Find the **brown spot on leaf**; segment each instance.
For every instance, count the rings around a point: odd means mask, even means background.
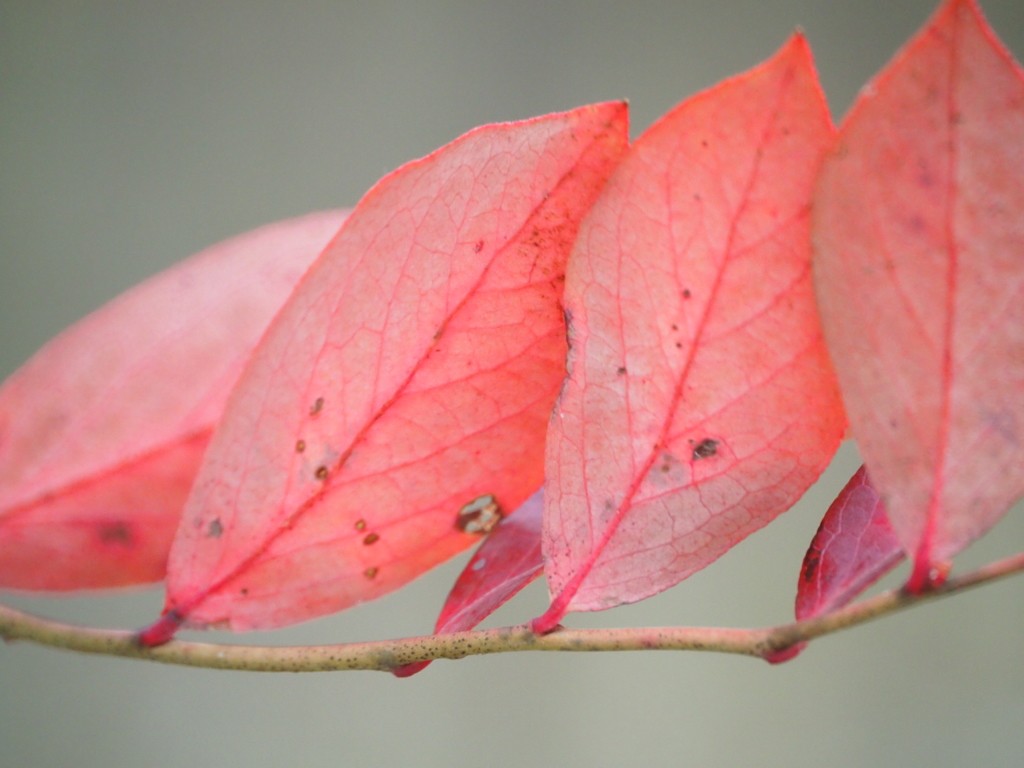
[[[321,481],[325,481],[328,477],[329,472],[326,466],[321,465],[317,469],[315,473],[315,478]]]
[[[687,299],[691,298],[691,291],[688,289],[684,289],[682,293],[683,299]]]
[[[378,572],[378,567],[369,567],[364,572],[364,576],[368,579],[374,579]]]
[[[363,544],[368,546],[373,544],[378,541],[380,537],[377,533],[370,533],[365,536],[363,540]]]
[[[718,441],[710,438],[706,438],[694,446],[692,455],[694,460],[699,460],[709,458],[715,456],[717,452]]]
[[[130,526],[126,523],[121,521],[100,523],[97,527],[100,539],[103,543],[130,546],[132,543],[132,534]]]
[[[813,550],[808,552],[801,574],[802,578],[805,582],[809,582],[813,580],[816,574],[820,561],[820,552]]]
[[[324,397],[318,397],[311,406],[310,411],[310,415],[314,416],[320,413],[323,408],[324,404]]]
[[[460,509],[455,522],[455,526],[458,530],[468,533],[488,534],[502,518],[502,513],[493,495],[485,495],[473,500]]]
[[[617,369],[617,374],[619,375],[623,375],[627,373],[627,371],[626,367],[622,366]]]
[[[482,250],[484,245],[484,241],[480,240],[475,244],[474,248],[474,252],[478,253]]]
[[[305,451],[306,445],[305,440],[298,440],[295,447],[296,452],[301,453]]]
[[[210,523],[207,530],[207,536],[211,538],[219,538],[223,532],[223,527],[219,518],[214,518]]]
[[[354,526],[357,531],[361,531],[365,530],[367,524],[366,524],[365,520],[361,519],[355,522]]]

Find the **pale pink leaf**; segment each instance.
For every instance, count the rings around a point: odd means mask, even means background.
[[[1024,217],[1024,75],[995,37],[971,0],[945,2],[927,26],[863,92],[844,123],[836,148],[825,161],[815,199],[816,280],[824,327],[857,443],[902,545],[915,562],[909,585],[914,592],[942,580],[951,558],[991,527],[1024,492]]]
[[[805,40],[798,34],[768,63],[683,102],[642,136],[631,149],[583,225],[568,269],[565,302],[570,321],[570,374],[553,415],[548,439],[544,547],[552,607],[534,625],[540,632],[553,628],[568,610],[600,610],[656,594],[703,567],[790,506],[819,475],[837,448],[846,422],[818,325],[810,279],[808,227],[810,190],[819,161],[834,134]]]
[[[243,376],[211,444],[171,552],[164,627],[183,621],[194,626],[225,624],[236,630],[279,626],[331,612],[387,593],[475,542],[480,536],[460,527],[460,510],[488,496],[503,510],[514,510],[543,483],[543,432],[564,371],[565,338],[560,304],[566,259],[583,213],[588,210],[626,145],[626,106],[615,102],[519,123],[483,127],[386,177],[368,193],[276,319]]]
[[[187,493],[227,396],[256,343],[297,282],[342,223],[345,213],[335,210],[273,224],[220,243],[133,288],[63,332],[34,355],[0,387],[0,586],[24,589],[53,590],[106,587],[160,580],[164,574],[167,554]]]

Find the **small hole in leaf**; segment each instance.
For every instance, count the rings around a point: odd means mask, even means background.
[[[468,533],[486,534],[490,532],[502,518],[502,513],[493,495],[485,495],[473,500],[461,508],[456,519],[455,526],[458,530]]]

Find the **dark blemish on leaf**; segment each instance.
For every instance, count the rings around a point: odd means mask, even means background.
[[[325,466],[321,466],[316,469],[315,476],[317,480],[323,481],[328,478],[328,468]]]
[[[219,538],[223,532],[223,527],[219,518],[214,518],[210,523],[207,530],[207,536],[210,538]]]
[[[670,471],[670,464],[668,463],[664,463],[660,468],[662,472],[666,473]]]
[[[110,523],[100,523],[98,526],[98,532],[101,541],[108,544],[118,544],[128,546],[132,545],[132,535],[130,526],[123,522],[119,521]]]
[[[691,298],[691,291],[688,289],[684,289],[682,293],[683,299],[687,299]]]
[[[709,458],[715,456],[717,452],[718,441],[710,438],[706,438],[696,445],[693,449],[692,455],[694,460],[699,460]]]
[[[699,193],[695,193],[694,195],[694,199],[697,201],[701,201],[702,199],[701,195]]]
[[[674,331],[678,331],[678,327],[676,324],[672,324],[670,328]]]
[[[460,509],[455,522],[455,528],[465,533],[476,534],[488,534],[502,518],[502,512],[493,495],[486,495],[477,498],[467,504]]]
[[[320,413],[324,405],[324,397],[318,397],[314,402],[310,409],[310,415],[314,416]]]
[[[475,252],[478,253],[482,250],[484,245],[484,241],[480,240],[475,244],[474,249]]]
[[[626,367],[622,366],[622,367],[617,368],[617,374],[619,375],[623,375],[627,373],[627,371]]]
[[[305,440],[298,440],[295,447],[296,452],[301,453],[305,451],[306,445]]]
[[[809,582],[813,580],[816,574],[820,561],[820,553],[815,550],[809,551],[805,561],[801,576],[805,582]]]
[[[244,596],[248,595],[249,591],[247,587],[242,587],[240,590],[240,594]]]
[[[364,576],[368,579],[374,579],[378,572],[378,567],[369,567],[364,572]]]
[[[367,524],[366,524],[365,520],[361,519],[355,522],[354,526],[357,531],[361,531],[365,530]]]
[[[676,342],[676,345],[675,343],[676,348],[681,349],[683,346],[684,345],[680,342]]]
[[[708,144],[707,140],[702,140],[701,142],[701,146],[706,148],[707,146],[708,148]]]
[[[363,540],[363,544],[367,546],[371,545],[378,541],[380,537],[377,533],[370,533],[365,536]]]

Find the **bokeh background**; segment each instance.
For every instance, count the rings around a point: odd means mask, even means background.
[[[476,126],[625,97],[631,100],[634,137],[675,102],[767,58],[799,24],[810,38],[834,114],[839,120],[858,90],[932,11],[932,0],[623,2],[281,2],[0,2],[0,379],[51,336],[128,286],[213,242],[261,224],[316,209],[353,204],[379,176]],[[748,658],[693,653],[521,654],[438,663],[409,681],[378,673],[281,675],[193,670],[65,653],[21,644],[0,647],[0,766],[504,766],[509,765],[1020,766],[1024,746],[1024,578],[1018,578],[820,640],[795,661],[777,668]],[[569,617],[573,626],[680,625],[759,626],[789,620],[799,563],[826,505],[858,464],[849,444],[805,501],[703,572],[652,600],[604,613]],[[321,621],[244,640],[283,644],[349,641],[426,634],[465,557],[446,564],[394,596]],[[100,626],[138,627],[154,617],[162,603],[159,589],[63,600],[2,593],[1,600],[48,615]],[[993,532],[958,560],[960,569],[1024,548],[1024,510],[1019,506]],[[988,17],[1018,58],[1024,57],[1024,2],[987,0]],[[517,623],[540,613],[547,598],[538,582],[494,616],[490,625]]]

